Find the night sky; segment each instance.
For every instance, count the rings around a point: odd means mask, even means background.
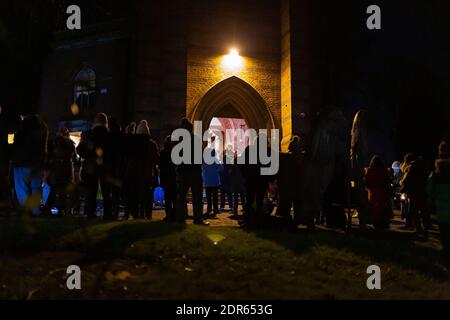
[[[320,38],[322,54],[329,63],[329,101],[342,108],[350,121],[358,109],[367,108],[370,113],[370,138],[373,152],[379,153],[388,160],[402,157],[404,153],[411,151],[421,153],[428,159],[433,159],[438,142],[447,134],[450,121],[450,15],[450,2],[445,0],[413,1],[383,1],[348,0],[344,1],[323,1],[319,4],[321,15],[317,19],[317,28],[315,36]],[[40,88],[42,62],[49,51],[53,31],[58,28],[58,13],[64,1],[1,0],[0,5],[0,103],[3,107],[1,127],[5,130],[5,123],[19,114],[36,111]],[[366,8],[373,3],[382,8],[382,30],[370,31],[365,28]],[[110,1],[110,10],[130,2]],[[103,13],[89,14],[92,21],[105,18]]]

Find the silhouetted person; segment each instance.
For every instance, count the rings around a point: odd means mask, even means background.
[[[256,163],[250,163],[250,154],[255,151],[259,156],[259,141],[262,139],[267,140],[267,136],[262,134],[257,137],[257,139],[246,148],[244,154],[246,162],[242,167],[243,172],[246,183],[246,204],[244,212],[244,220],[242,226],[251,228],[268,222],[268,216],[264,214],[264,197],[268,188],[269,182],[274,180],[275,178],[271,176],[262,175],[261,172],[262,165],[258,156]],[[267,149],[267,153],[270,157],[272,150],[266,143]]]
[[[171,158],[172,148],[173,150],[173,144],[171,140],[171,136],[167,136],[164,142],[164,146],[160,153],[159,165],[160,177],[160,182],[161,186],[164,190],[164,197],[166,217],[165,219],[169,222],[175,222],[176,218],[176,168]]]
[[[235,155],[234,162],[229,168],[230,184],[230,190],[233,195],[233,207],[232,212],[234,215],[238,215],[238,211],[239,199],[243,208],[245,208],[246,201],[246,197],[245,180],[242,171],[242,167],[237,162],[237,155]]]
[[[202,145],[201,137],[195,136],[193,130],[193,125],[187,118],[182,119],[180,129],[183,129],[189,132],[191,142],[190,144],[191,154],[188,163],[184,162],[176,166],[177,180],[177,186],[178,190],[177,197],[177,223],[185,223],[187,215],[187,194],[190,188],[191,189],[193,206],[194,222],[196,224],[206,224],[202,221],[203,201],[203,195],[202,178],[201,163],[197,165],[194,161],[195,146],[195,139],[197,144]],[[183,151],[181,151],[179,155],[183,156]],[[182,141],[174,144],[182,143]],[[201,154],[197,155],[201,158]]]
[[[440,230],[440,235],[443,248],[444,257],[447,263],[450,263],[450,159],[438,159],[436,162],[436,169],[430,176],[428,180],[427,189],[429,203],[431,208],[433,208],[436,214]]]
[[[292,224],[291,208],[294,209],[295,220],[300,224],[300,211],[301,189],[303,166],[304,159],[301,148],[300,139],[298,136],[294,136],[291,140],[289,147],[289,152],[280,154],[280,168],[278,176],[279,207],[278,208],[277,214],[285,219],[287,223]]]
[[[332,179],[330,184],[324,194],[323,217],[328,228],[339,229],[345,229],[347,220],[345,212],[345,206],[348,202],[349,194],[349,190],[348,167],[345,161],[336,161]]]
[[[145,217],[146,219],[151,220],[152,219],[153,199],[153,191],[156,186],[155,183],[155,176],[157,179],[157,166],[159,159],[159,152],[157,143],[150,137],[150,130],[147,121],[142,120],[137,127],[136,132],[136,136],[139,140],[139,150],[140,155],[137,167],[138,171],[138,204],[139,216]]]
[[[393,216],[391,204],[392,191],[391,188],[391,179],[390,174],[379,156],[374,156],[371,161],[365,177],[365,184],[368,190],[368,198],[370,206],[370,220],[377,230],[389,230],[390,220]]]
[[[150,130],[147,123],[144,119],[139,124],[135,130],[136,134],[126,134],[126,153],[125,187],[127,210],[126,219],[130,213],[135,219],[142,218],[152,219],[153,195],[153,178],[156,173],[156,168],[159,157],[157,143],[150,138]]]
[[[15,190],[17,198],[20,205],[25,205],[28,199],[32,196],[32,201],[29,201],[27,209],[32,210],[33,215],[39,215],[41,211],[40,212],[42,171],[47,154],[48,129],[45,123],[36,115],[28,115],[21,122],[18,130],[15,135],[12,156],[12,160]]]
[[[103,218],[107,220],[113,218],[112,212],[111,193],[111,139],[108,127],[108,118],[104,113],[98,113],[95,118],[93,126],[91,130],[83,133],[81,137],[80,143],[77,148],[77,152],[84,160],[81,172],[82,183],[85,190],[85,215],[90,218],[94,218],[96,215],[98,185],[100,185],[103,201]]]
[[[405,229],[409,229],[414,227],[414,222],[410,210],[410,200],[407,195],[402,189],[402,180],[404,177],[410,164],[415,160],[415,156],[411,153],[407,153],[404,157],[403,161],[400,166],[401,174],[402,172],[402,177],[399,182],[398,189],[402,194],[400,202],[401,214],[402,219],[405,219]]]
[[[221,181],[220,177],[223,170],[223,166],[219,162],[219,161],[216,157],[215,149],[209,148],[205,149],[205,154],[210,154],[211,158],[215,160],[210,164],[204,162],[202,166],[202,170],[203,184],[205,188],[207,200],[207,210],[206,214],[208,215],[212,214],[215,215],[219,213],[218,196],[219,188],[221,185]]]
[[[138,142],[139,140],[136,136],[136,123],[132,122],[125,128],[123,152],[124,152],[124,166],[123,191],[125,202],[125,213],[124,220],[128,220],[131,214],[134,218],[138,218],[139,213],[138,210],[138,179],[139,173],[137,169],[137,164],[139,157],[139,147]]]
[[[61,128],[57,137],[50,143],[49,150],[49,170],[48,183],[50,187],[50,193],[45,208],[48,215],[54,205],[58,210],[58,215],[68,214],[74,202],[74,193],[75,189],[74,182],[74,161],[76,161],[76,154],[75,143],[70,138],[70,131],[66,128]],[[63,201],[65,205],[61,205]]]
[[[438,157],[440,159],[449,159],[450,157],[450,145],[448,141],[448,138],[444,138],[442,142],[441,142],[439,146]]]
[[[127,127],[126,125],[125,132],[127,134],[135,134],[136,132],[136,126],[137,126],[135,122],[131,122]]]
[[[8,175],[9,168],[10,150],[11,146],[8,143],[8,136],[6,120],[0,112],[0,201],[6,200],[10,200],[9,196],[10,192],[8,179],[9,173]]]
[[[233,151],[225,150],[222,157],[222,165],[223,169],[220,174],[220,207],[219,211],[225,211],[225,204],[228,200],[228,205],[231,210],[233,209],[233,195],[231,191],[230,178],[230,170],[229,157],[227,157],[227,154]]]
[[[428,175],[423,160],[420,158],[415,158],[406,168],[401,184],[402,192],[407,194],[409,201],[409,211],[416,228],[418,234],[426,236],[431,223],[428,209],[427,208],[427,194],[426,190]]]
[[[109,128],[111,140],[111,169],[112,167],[111,176],[112,177],[111,184],[112,209],[114,218],[116,218],[119,216],[123,195],[123,183],[125,172],[126,165],[125,148],[125,136],[119,123],[114,119],[109,119]]]
[[[367,123],[368,113],[366,110],[361,110],[355,115],[351,132],[351,146],[350,151],[351,171],[351,175],[354,185],[354,198],[358,213],[360,228],[365,229],[369,211],[368,196],[364,184],[364,171],[369,163],[368,132],[368,127]]]

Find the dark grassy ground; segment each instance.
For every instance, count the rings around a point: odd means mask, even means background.
[[[320,230],[313,234],[302,232],[295,234],[270,230],[250,232],[237,228],[203,227],[191,225],[183,226],[170,225],[162,222],[87,222],[82,219],[36,219],[0,218],[0,299],[106,299],[273,299],[450,299],[450,273],[440,262],[440,245],[434,235],[428,242],[415,241],[410,233],[392,232],[383,235],[372,233],[361,234],[356,231],[349,235],[329,230]],[[82,290],[74,292],[66,289],[66,268],[74,263],[82,268]],[[382,271],[382,291],[369,291],[366,286],[367,266],[378,264]]]

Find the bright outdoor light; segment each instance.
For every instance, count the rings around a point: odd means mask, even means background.
[[[227,69],[235,71],[239,70],[242,66],[243,64],[243,60],[239,53],[237,49],[233,48],[234,49],[231,49],[229,54],[225,56],[223,62],[223,66]]]

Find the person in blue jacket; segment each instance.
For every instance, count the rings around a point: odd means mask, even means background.
[[[203,184],[205,188],[207,200],[207,215],[215,215],[219,212],[218,199],[218,193],[221,183],[220,175],[223,170],[223,167],[220,163],[216,156],[215,150],[211,148],[207,148],[204,153],[210,155],[209,161],[205,161],[202,165],[202,170]]]

